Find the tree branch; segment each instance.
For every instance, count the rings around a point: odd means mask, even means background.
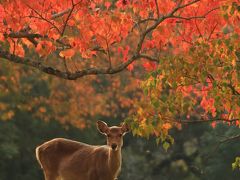
[[[30,34],[27,32],[20,32],[14,33],[12,32],[8,34],[5,33],[4,36],[6,38],[25,38],[29,40],[33,45],[34,43],[35,48],[36,47],[38,43],[35,39],[36,38],[38,38],[43,37],[41,35],[37,34]]]
[[[209,153],[204,159],[205,161],[209,159],[212,155],[214,155],[216,151],[220,148],[221,145],[230,141],[234,141],[235,140],[240,139],[240,134],[236,134],[238,135],[234,135],[226,138],[219,141],[218,142],[215,146],[213,150],[211,150],[213,151]]]
[[[207,18],[205,17],[213,11],[219,9],[219,7],[215,7],[217,8],[214,8],[205,13],[204,15],[200,16],[185,17],[180,16],[172,15],[172,18],[182,19],[185,20],[200,19]]]
[[[40,38],[47,39],[54,41],[55,41],[61,45],[66,46],[65,50],[67,48],[71,48],[73,47],[69,44],[67,44],[63,42],[59,39],[55,40],[50,38],[46,35],[43,36],[43,35],[33,33],[25,32],[12,32],[8,34],[5,33],[4,36],[5,38],[9,37],[10,38],[17,38],[21,39],[22,38],[26,38],[31,40],[35,40],[34,41],[35,42],[31,41],[35,46],[39,43],[34,39],[36,38]],[[107,54],[107,52],[101,47],[99,46],[95,46],[91,48],[91,51],[96,51],[101,52],[105,54]]]
[[[69,8],[63,11],[58,13],[54,13],[51,18],[51,19],[55,19],[63,16],[71,11],[71,8]]]
[[[143,23],[151,21],[156,22],[157,20],[157,18],[153,18],[149,17],[150,18],[142,19],[141,19],[136,22],[135,23],[133,27],[132,26],[132,30],[136,27]]]
[[[240,120],[239,118],[231,119],[217,118],[215,119],[209,119],[203,120],[205,119],[197,120],[177,120],[176,122],[183,124],[195,124],[202,123],[217,122],[235,122]]]
[[[123,70],[130,64],[137,59],[141,58],[140,57],[138,54],[138,56],[134,56],[134,55],[125,62],[120,64],[115,67],[110,69],[108,68],[90,68],[81,70],[74,72],[67,72],[48,66],[45,65],[40,62],[35,61],[28,58],[23,58],[10,53],[6,51],[0,50],[0,57],[14,63],[23,64],[29,66],[30,66],[48,74],[56,76],[64,79],[71,80],[75,80],[84,76],[90,75],[107,74],[115,74]]]
[[[36,10],[27,4],[25,5],[39,16],[40,17],[34,16],[30,16],[34,18],[40,19],[52,25],[54,29],[55,28],[58,32],[59,33],[61,34],[61,32],[57,26],[50,20],[49,20],[44,17]]]
[[[160,16],[160,14],[157,0],[155,0],[155,4],[157,12],[158,19]]]
[[[61,34],[61,36],[63,36],[66,28],[67,26],[67,24],[72,14],[75,7],[75,5],[73,1],[73,0],[72,1],[72,8],[70,10],[66,20],[63,27]]]
[[[237,91],[234,86],[230,83],[229,82],[228,86],[231,90],[233,95],[235,95],[240,96],[240,92]]]
[[[43,36],[39,34],[33,34],[35,33],[31,34],[27,32],[12,32],[8,34],[5,33],[4,35],[7,39],[7,37],[14,38],[42,38]]]
[[[192,5],[200,1],[201,0],[195,0],[193,1],[192,1],[186,4],[181,5],[181,3],[179,3],[177,7],[173,10],[171,14],[173,15],[173,14],[179,10]]]
[[[232,136],[226,138],[226,139],[221,140],[220,143],[224,143],[235,140],[240,138],[240,134]]]
[[[152,56],[150,56],[146,54],[139,54],[139,58],[144,58],[150,61],[152,61],[158,63],[159,63],[159,60],[156,58]]]
[[[171,12],[166,15],[159,16],[158,19],[150,18],[144,20],[143,19],[141,23],[148,21],[153,21],[154,23],[144,31],[140,35],[138,43],[136,48],[131,57],[127,61],[117,65],[115,67],[111,67],[103,68],[99,67],[84,69],[74,72],[67,72],[47,66],[41,63],[28,58],[23,58],[6,51],[0,49],[0,57],[5,59],[14,63],[24,64],[38,69],[43,72],[65,79],[71,80],[75,80],[82,77],[87,75],[108,74],[114,74],[119,72],[123,70],[128,67],[131,63],[140,58],[144,58],[151,61],[157,62],[160,61],[156,58],[146,54],[141,54],[142,47],[146,37],[150,33],[156,29],[160,23],[169,18],[173,18],[175,13],[179,10],[189,6],[200,1],[201,0],[195,0],[185,4],[179,3]],[[28,5],[31,10],[38,15],[34,18],[38,18],[51,24],[55,28],[57,29],[60,34],[64,34],[65,29],[68,21],[75,7],[79,3],[75,4],[73,0],[72,1],[72,8],[61,12],[52,16],[56,18],[68,13],[69,13],[64,25],[62,32],[52,21],[45,18],[37,11]],[[9,37],[16,38],[49,38],[46,36],[42,36],[38,34],[31,34],[27,33],[14,33],[8,34]],[[91,50],[102,51],[101,47],[99,48],[94,48]],[[60,42],[60,44],[65,45],[64,43]],[[106,54],[108,53],[103,50]],[[67,46],[70,48],[72,46]],[[156,3],[157,6],[157,0]],[[58,40],[55,41],[58,42]]]

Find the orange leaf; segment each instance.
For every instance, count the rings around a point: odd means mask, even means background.
[[[11,42],[10,45],[10,52],[21,57],[24,57],[25,53],[24,49],[23,49],[22,45],[15,43]]]
[[[128,65],[127,69],[130,71],[132,71],[134,68],[133,64],[129,64],[131,65]]]
[[[75,53],[76,52],[72,49],[66,49],[68,50],[61,51],[59,55],[64,58],[69,59],[73,58],[72,57]]]
[[[164,123],[162,127],[164,127],[162,128],[168,130],[172,128],[172,125],[169,123]]]
[[[40,55],[41,56],[46,56],[50,54],[51,52],[55,50],[55,47],[52,42],[48,41],[42,41],[39,43],[38,44],[36,48],[36,53],[37,51]]]

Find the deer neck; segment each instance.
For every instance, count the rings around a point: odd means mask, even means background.
[[[114,177],[118,177],[117,176],[120,170],[122,160],[121,153],[121,148],[120,148],[116,151],[111,150],[113,149],[109,149],[109,162],[108,160],[109,168],[110,168],[112,173]]]

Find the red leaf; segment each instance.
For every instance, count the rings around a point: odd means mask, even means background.
[[[215,128],[217,123],[215,122],[217,121],[215,121],[211,123],[211,125],[214,129]]]
[[[133,64],[131,64],[126,68],[130,71],[132,71],[134,68]]]
[[[150,62],[147,62],[143,63],[143,67],[146,69],[144,70],[151,71],[156,69],[156,63]]]
[[[106,3],[105,1],[105,6],[108,10],[111,5],[111,3],[107,1]]]

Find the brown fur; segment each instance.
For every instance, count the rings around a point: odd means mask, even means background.
[[[126,127],[116,127],[118,126],[109,127],[103,122],[98,122],[98,128],[100,132],[108,136],[107,141],[107,145],[101,146],[90,145],[75,141],[70,140],[62,138],[57,138],[44,143],[36,148],[36,157],[40,165],[44,172],[45,180],[112,180],[116,179],[120,171],[121,167],[121,162],[122,158],[121,156],[122,138],[125,132],[127,132]],[[117,144],[117,148],[115,149],[112,148],[112,144]],[[101,127],[103,124],[104,128]],[[122,135],[120,138],[120,133]]]

